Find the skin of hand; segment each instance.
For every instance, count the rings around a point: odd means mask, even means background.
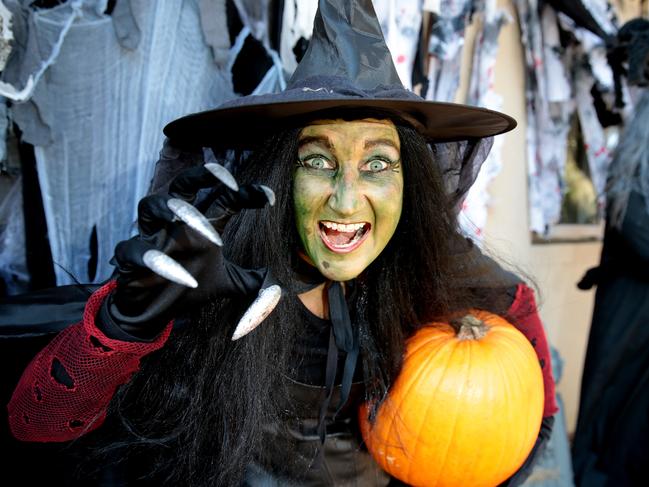
[[[304,250],[313,265],[329,280],[346,281],[355,278],[367,268],[384,249],[395,232],[401,215],[403,199],[403,178],[399,136],[393,123],[389,120],[364,119],[355,121],[333,120],[319,120],[305,127],[299,134],[298,158],[293,179],[293,197],[297,228]]]

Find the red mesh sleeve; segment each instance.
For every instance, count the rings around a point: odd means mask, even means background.
[[[508,317],[517,328],[526,336],[533,346],[539,359],[543,375],[545,394],[544,417],[553,416],[558,410],[555,395],[555,384],[553,379],[550,352],[545,332],[538,313],[533,290],[524,284],[518,284],[515,298],[508,312]]]
[[[105,419],[106,409],[118,386],[127,382],[138,369],[141,358],[163,346],[171,330],[171,322],[154,342],[127,342],[107,338],[95,325],[94,320],[103,300],[115,287],[115,282],[110,282],[95,292],[87,302],[82,321],[63,330],[34,358],[24,372],[8,405],[10,429],[18,441],[57,442],[72,440],[100,426]]]

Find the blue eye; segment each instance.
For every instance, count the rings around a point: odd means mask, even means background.
[[[334,169],[334,166],[331,161],[322,156],[312,156],[301,160],[300,163],[302,166],[314,169]]]
[[[388,168],[390,165],[389,163],[383,160],[379,159],[374,159],[365,164],[366,171],[367,170],[371,172],[380,172]]]
[[[324,160],[321,158],[314,158],[309,160],[308,159],[307,164],[311,167],[317,169],[323,169],[326,165]]]

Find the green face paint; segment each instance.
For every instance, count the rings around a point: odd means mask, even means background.
[[[297,228],[305,252],[312,262],[327,279],[344,281],[357,277],[383,250],[396,230],[401,215],[403,195],[403,170],[400,158],[400,141],[394,123],[386,120],[365,119],[354,121],[332,120],[318,121],[304,128],[299,135],[298,162],[294,173],[293,194]]]

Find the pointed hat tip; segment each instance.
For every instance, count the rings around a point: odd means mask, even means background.
[[[298,85],[306,79],[325,76],[338,76],[346,78],[357,88],[363,90],[371,90],[381,85],[403,86],[398,75],[371,0],[320,0],[315,17],[312,37],[307,50],[288,84],[288,88]]]

